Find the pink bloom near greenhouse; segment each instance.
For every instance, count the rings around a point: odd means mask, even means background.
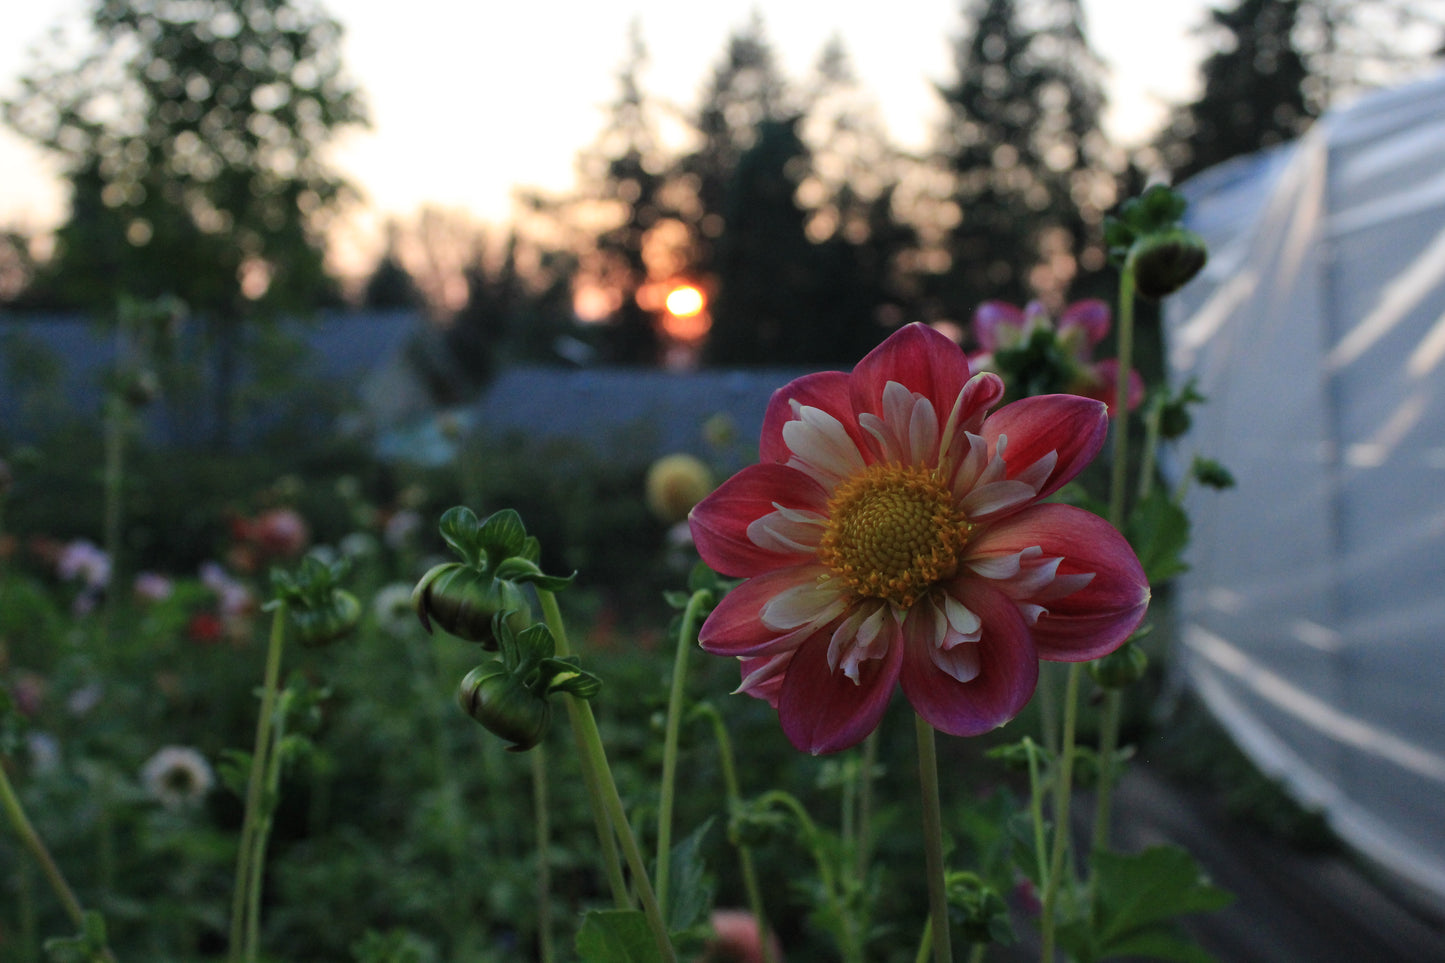
[[[823,754],[854,746],[876,728],[897,686],[923,719],[941,732],[964,736],[988,732],[1017,715],[1036,688],[1040,659],[1073,662],[1096,659],[1121,645],[1142,619],[1149,600],[1149,586],[1134,552],[1114,527],[1085,509],[1041,501],[1075,477],[1101,448],[1109,426],[1104,403],[1072,395],[1028,397],[988,413],[1005,392],[998,375],[972,375],[961,349],[941,333],[916,323],[897,331],[849,372],[822,372],[797,379],[775,393],[764,418],[760,463],[743,469],[695,507],[689,519],[702,560],[724,576],[747,579],[723,598],[699,633],[704,650],[741,660],[742,691],[773,704],[789,741],[804,751]]]

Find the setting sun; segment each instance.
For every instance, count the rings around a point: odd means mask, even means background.
[[[695,316],[702,312],[705,306],[705,299],[703,293],[696,287],[689,285],[681,285],[672,289],[666,297],[665,304],[668,312],[677,318],[687,318]]]

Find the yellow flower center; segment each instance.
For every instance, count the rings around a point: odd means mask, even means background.
[[[954,575],[971,526],[955,506],[950,489],[929,468],[879,463],[840,484],[827,505],[829,520],[817,556],[858,595],[884,599],[905,608],[911,606],[935,584]]]

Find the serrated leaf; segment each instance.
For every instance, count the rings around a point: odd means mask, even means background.
[[[1185,914],[1218,910],[1233,901],[1233,895],[1209,883],[1193,858],[1178,847],[1158,846],[1136,854],[1100,853],[1095,856],[1094,865],[1098,912],[1097,943],[1105,955],[1117,953],[1114,947],[1141,936],[1143,932]]]
[[[1187,938],[1165,929],[1151,929],[1116,942],[1109,947],[1107,958],[1122,957],[1155,961],[1175,961],[1179,963],[1218,963],[1217,958]]]
[[[698,922],[711,904],[712,888],[700,850],[705,837],[712,825],[713,819],[709,818],[693,832],[673,846],[671,853],[672,872],[667,903],[669,910],[667,923],[670,931],[676,933],[687,929]]]
[[[587,913],[576,937],[575,948],[582,963],[662,963],[662,957],[655,938],[643,913],[635,910],[599,910]]]
[[[1125,526],[1125,534],[1138,557],[1150,583],[1156,583],[1188,570],[1188,565],[1181,559],[1190,539],[1190,524],[1188,516],[1164,489],[1156,488],[1133,508]]]

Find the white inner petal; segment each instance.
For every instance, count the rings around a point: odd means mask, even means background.
[[[765,603],[760,612],[761,621],[769,628],[784,631],[829,620],[843,611],[844,601],[834,581],[823,581],[811,579],[779,592]]]
[[[1025,504],[1037,497],[1037,488],[1021,481],[1005,479],[977,486],[959,501],[960,506],[969,520],[978,520]]]
[[[920,396],[914,403],[908,423],[909,463],[915,465],[936,463],[939,453],[939,424],[936,412],[931,402],[925,397]]]
[[[812,475],[828,485],[864,467],[862,456],[841,422],[823,410],[809,406],[798,406],[798,418],[783,425],[782,432],[784,441],[795,457],[788,463]]]
[[[949,627],[960,636],[970,637],[976,641],[981,630],[981,619],[961,602],[950,595],[944,593],[944,604],[943,611],[946,616]]]
[[[869,608],[862,606],[841,623],[831,638],[827,658],[831,670],[837,671],[840,666],[845,676],[857,684],[860,680],[859,666],[864,660],[880,658],[886,653],[889,637],[884,634],[887,619],[891,617],[890,607],[883,603]]]
[[[748,524],[747,533],[749,540],[763,550],[792,553],[808,553],[816,549],[822,536],[827,520],[819,513],[806,510],[792,509],[773,503],[776,510]]]
[[[930,655],[933,662],[938,668],[959,682],[969,682],[978,676],[981,668],[981,662],[978,643],[965,643],[946,649],[931,649]]]
[[[1053,472],[1058,460],[1058,454],[1057,450],[1052,450],[1014,477],[1016,480],[1031,486],[1036,492],[1042,489]]]

